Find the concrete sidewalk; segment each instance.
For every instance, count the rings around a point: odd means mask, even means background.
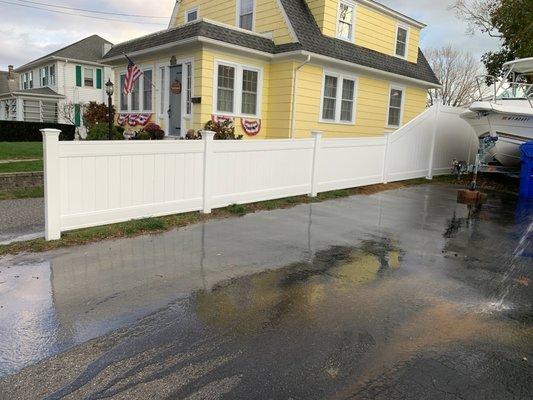
[[[0,244],[7,244],[14,241],[27,240],[39,237],[44,236],[44,198],[35,198],[33,199],[24,199],[4,200],[0,201]]]

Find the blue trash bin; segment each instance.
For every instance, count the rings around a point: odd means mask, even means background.
[[[520,196],[529,199],[533,199],[533,140],[524,144],[520,147],[521,155],[521,164],[520,187]]]

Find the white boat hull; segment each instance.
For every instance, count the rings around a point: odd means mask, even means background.
[[[492,107],[488,109],[483,105],[479,105],[474,103],[468,112],[463,113],[461,117],[467,121],[474,129],[478,137],[486,135],[490,135],[494,137],[498,137],[495,147],[489,152],[492,157],[505,166],[514,167],[520,165],[520,146],[524,143],[533,140],[533,114],[528,110],[518,110],[506,111],[503,106],[499,110]]]

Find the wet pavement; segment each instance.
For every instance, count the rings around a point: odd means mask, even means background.
[[[526,399],[533,398],[533,292],[533,205],[517,201],[515,197],[491,193],[487,204],[477,213],[455,202],[457,188],[435,185],[427,185],[255,214],[201,224],[163,234],[106,242],[39,255],[26,255],[0,259],[0,377],[0,398],[5,399],[374,399]]]
[[[7,244],[15,241],[28,240],[44,236],[44,198],[33,198],[31,199],[24,199],[4,200],[0,201],[0,244]]]

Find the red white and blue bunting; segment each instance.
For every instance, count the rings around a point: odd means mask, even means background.
[[[261,128],[261,121],[260,119],[254,120],[256,119],[247,119],[241,118],[241,124],[243,129],[248,136],[255,136],[260,132]]]
[[[150,113],[143,113],[139,114],[119,114],[117,118],[117,123],[122,126],[126,124],[132,127],[135,126],[145,126],[151,118],[152,114]]]
[[[234,118],[230,116],[217,115],[213,114],[212,113],[211,118],[212,122],[216,124],[221,123],[223,123],[227,121],[231,121],[232,123],[234,122]]]

